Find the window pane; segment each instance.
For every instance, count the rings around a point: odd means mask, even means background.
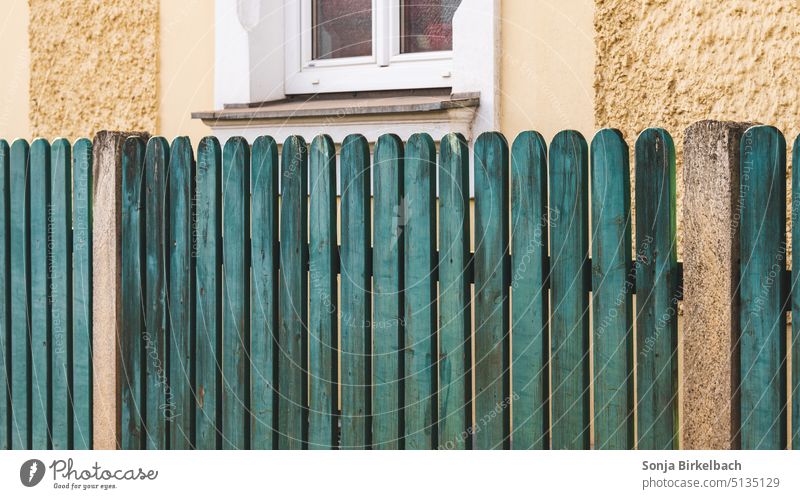
[[[313,59],[327,59],[362,56],[368,56],[372,54],[372,0],[314,0],[312,9],[313,39]]]
[[[454,14],[462,0],[401,0],[401,53],[411,53],[446,50],[452,50],[452,22]]]

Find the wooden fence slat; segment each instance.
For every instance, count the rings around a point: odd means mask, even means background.
[[[337,271],[338,261],[336,203],[336,150],[332,139],[326,135],[319,135],[312,141],[310,155],[310,211],[309,280],[311,288],[309,292],[309,356],[310,360],[309,413],[309,449],[329,449],[336,447],[338,402],[337,385],[337,344],[338,340],[337,313]]]
[[[631,226],[629,156],[628,147],[619,130],[605,129],[598,131],[591,143],[592,276],[594,377],[594,426],[595,430],[594,449],[632,449],[635,443],[633,419],[633,347],[632,306],[633,278],[630,274],[631,256]]]
[[[147,449],[166,449],[168,441],[167,430],[168,426],[167,413],[174,408],[172,400],[168,400],[167,317],[166,303],[167,283],[167,242],[168,227],[167,172],[169,157],[169,143],[162,137],[153,137],[147,143],[145,155],[145,209],[146,213],[145,230],[145,257],[146,261],[145,292],[145,327],[143,360],[145,365],[145,416],[146,440],[145,445]]]
[[[392,133],[380,136],[375,146],[373,173],[374,211],[373,234],[373,321],[375,325],[373,345],[373,412],[372,427],[373,449],[402,449],[403,437],[400,432],[403,412],[402,396],[403,366],[403,248],[404,210],[403,185],[404,147],[401,139]]]
[[[636,206],[636,288],[638,449],[672,449],[678,445],[677,432],[677,303],[678,297],[677,276],[675,198],[675,152],[672,139],[664,129],[651,128],[642,132],[636,141],[635,154]]]
[[[306,416],[307,364],[307,264],[307,202],[308,169],[307,146],[305,140],[299,136],[290,136],[285,142],[282,150],[281,173],[282,193],[281,197],[280,250],[280,318],[278,363],[279,367],[279,447],[283,449],[300,449],[305,447],[307,426]]]
[[[71,372],[69,349],[72,342],[72,310],[71,306],[72,282],[72,183],[71,179],[72,167],[70,142],[64,139],[58,139],[51,145],[51,167],[50,202],[47,212],[48,266],[50,287],[48,300],[51,308],[50,318],[51,398],[51,449],[63,450],[71,448],[70,436],[72,416],[70,406],[72,398],[72,392],[70,384]]]
[[[475,294],[475,424],[474,428],[475,448],[482,449],[507,448],[510,422],[509,349],[509,330],[510,326],[508,277],[509,269],[505,262],[509,247],[509,163],[507,142],[500,133],[490,132],[479,136],[475,144],[475,253],[474,260]]]
[[[434,272],[437,263],[436,250],[436,147],[432,138],[425,133],[412,135],[408,141],[405,152],[404,175],[404,196],[401,207],[404,237],[405,347],[405,393],[404,406],[405,428],[405,445],[407,449],[433,449],[437,444],[438,403],[436,399],[437,373],[436,369],[437,347],[436,331],[437,325],[437,292]]]
[[[224,280],[223,303],[222,390],[222,448],[227,449],[246,449],[249,444],[249,416],[248,412],[249,394],[249,321],[250,213],[249,192],[250,150],[247,141],[241,137],[233,137],[226,142],[223,151],[222,203],[223,207],[223,258]]]
[[[770,126],[754,126],[745,131],[740,143],[741,221],[740,229],[741,313],[740,367],[741,371],[741,445],[743,449],[784,449],[787,443],[786,426],[786,329],[785,315],[787,295],[785,274],[786,246],[785,236],[786,208],[785,186],[786,152],[785,139],[779,130]]]
[[[37,139],[32,142],[30,149],[30,270],[31,276],[30,301],[31,313],[30,317],[31,407],[31,449],[49,449],[49,420],[50,404],[48,359],[51,339],[50,320],[48,265],[48,208],[50,204],[50,143],[43,139]]]
[[[251,449],[271,449],[276,447],[277,409],[277,393],[275,389],[277,377],[278,296],[278,237],[279,233],[278,218],[278,146],[271,137],[263,136],[255,140],[252,150],[251,190],[252,194],[252,230],[251,319]]]
[[[549,154],[550,210],[551,301],[552,443],[552,449],[587,449],[589,445],[590,409],[589,330],[588,199],[588,147],[582,135],[575,131],[567,130],[559,133],[552,140]]]
[[[10,193],[11,309],[11,338],[10,342],[11,368],[10,391],[11,411],[11,445],[13,449],[31,449],[30,421],[31,413],[31,366],[29,362],[30,344],[30,288],[31,284],[30,263],[30,183],[29,179],[30,149],[26,141],[18,138],[11,146],[10,176]]]
[[[10,348],[11,344],[11,293],[10,242],[10,223],[9,148],[7,141],[0,139],[0,450],[6,450],[11,448],[11,406],[10,402],[11,358]]]
[[[76,141],[73,146],[72,235],[72,373],[72,449],[91,449],[93,445],[92,408],[92,271],[92,199],[91,194],[92,184],[93,146],[90,140],[84,138]],[[141,169],[138,169],[138,177],[141,184]],[[134,247],[140,248],[140,239]],[[141,307],[140,296],[136,306]],[[141,196],[141,185],[138,192]]]
[[[144,385],[144,348],[143,333],[145,329],[144,311],[145,235],[146,212],[145,207],[145,143],[140,137],[129,137],[124,142],[122,156],[122,274],[121,301],[123,305],[120,337],[121,432],[119,444],[122,449],[137,450],[145,448],[144,407],[144,396],[146,389]]]
[[[340,180],[341,204],[341,362],[341,447],[345,449],[362,449],[370,446],[371,412],[370,378],[371,374],[371,277],[369,272],[371,219],[370,206],[370,154],[367,140],[362,135],[350,135],[344,139],[341,148]]]
[[[191,365],[193,361],[192,349],[194,326],[192,301],[193,257],[193,223],[192,211],[194,198],[192,181],[194,162],[192,147],[188,137],[177,137],[173,141],[170,151],[168,178],[168,288],[169,356],[169,402],[165,414],[170,423],[170,449],[186,450],[193,447],[191,420],[194,409]]]
[[[439,360],[438,364],[439,384],[438,398],[439,402],[439,449],[471,449],[472,442],[468,431],[471,427],[472,415],[471,297],[470,280],[467,272],[470,262],[469,148],[463,134],[451,133],[441,139],[439,167],[439,311]]]
[[[548,370],[549,348],[548,321],[549,315],[546,282],[548,272],[547,162],[546,142],[538,132],[522,132],[512,144],[511,157],[511,283],[512,305],[512,396],[513,413],[511,445],[515,449],[545,449],[549,447],[549,383]]]
[[[195,448],[211,450],[221,448],[221,432],[222,414],[221,394],[222,303],[222,194],[221,190],[222,168],[221,147],[215,136],[201,139],[197,153],[197,167],[195,171],[195,225],[195,348],[194,357],[195,369],[194,390],[196,398],[195,407]]]
[[[794,250],[792,254],[791,313],[792,320],[791,349],[792,366],[791,381],[792,418],[791,427],[791,449],[800,449],[800,251]],[[792,234],[792,248],[800,248],[800,134],[793,143],[792,164],[792,208],[791,212]]]

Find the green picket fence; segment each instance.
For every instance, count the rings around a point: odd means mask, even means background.
[[[10,146],[0,139],[0,299],[0,385],[3,391],[0,397],[0,449],[92,449],[92,376],[91,353],[92,331],[92,263],[91,181],[92,175],[92,143],[84,138],[72,145],[62,138],[51,143],[38,138],[30,144],[19,139]]]
[[[468,147],[462,135],[446,135],[438,148],[428,134],[415,134],[405,143],[392,134],[379,137],[372,154],[364,136],[347,136],[338,152],[329,137],[319,136],[309,146],[301,137],[289,137],[280,151],[274,139],[262,136],[250,146],[243,138],[231,138],[223,147],[212,137],[200,142],[195,160],[189,139],[127,139],[123,152],[123,247],[121,359],[122,448],[385,449],[589,448],[592,416],[596,448],[672,449],[677,443],[677,301],[680,297],[680,276],[676,256],[674,145],[664,129],[648,129],[636,141],[636,258],[631,256],[631,214],[628,146],[617,130],[600,130],[589,147],[579,132],[561,131],[547,148],[540,134],[523,132],[510,148],[502,135],[490,132],[476,139],[474,161],[475,205],[471,221]],[[590,372],[590,318],[593,325],[594,371]],[[638,393],[634,393],[634,354],[637,358]],[[634,406],[638,415],[638,435],[634,433]],[[634,316],[639,350],[634,353]],[[594,393],[594,411],[590,407],[590,382]]]

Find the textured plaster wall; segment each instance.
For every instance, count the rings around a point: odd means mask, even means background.
[[[159,0],[139,0],[132,2],[97,0],[30,0],[29,44],[30,48],[30,125],[33,136],[58,137],[92,136],[100,129],[157,131],[159,115]]]
[[[0,60],[2,60],[2,76],[0,76],[0,138],[6,139],[9,143],[16,138],[28,138],[30,134],[30,129],[28,117],[29,111],[28,83],[30,57],[28,47],[28,0],[3,0],[2,4],[3,8],[0,12]]]
[[[541,132],[548,141],[559,131],[566,128],[580,130],[589,141],[594,131],[594,90],[593,81],[595,50],[593,20],[594,0],[502,0],[501,6],[500,99],[500,125],[511,141],[515,135],[524,130],[535,129]]]
[[[620,128],[631,146],[642,129],[649,126],[663,126],[672,133],[678,152],[678,185],[682,186],[681,162],[684,130],[693,122],[705,119],[761,122],[778,126],[785,134],[789,145],[800,128],[800,88],[797,84],[800,63],[800,4],[783,0],[640,0],[597,0],[594,21],[597,50],[595,70],[595,117],[597,127],[612,126]],[[682,191],[678,188],[678,219],[681,224]]]

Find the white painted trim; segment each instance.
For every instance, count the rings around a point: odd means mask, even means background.
[[[354,131],[373,138],[386,131],[408,135],[412,132],[428,132],[437,139],[448,131],[462,131],[471,141],[484,131],[495,130],[499,127],[500,0],[463,0],[454,18],[452,61],[447,61],[451,76],[446,84],[437,86],[451,87],[454,93],[480,92],[480,104],[468,125],[452,116],[443,121],[416,119],[399,122],[400,118],[387,115],[385,121],[333,125],[323,116],[316,125],[293,125],[291,119],[277,127],[256,122],[246,125],[224,125],[220,123],[211,128],[223,139],[238,134],[252,139],[260,135],[272,135],[278,140],[295,133],[310,137],[321,131],[340,138]],[[289,71],[289,59],[295,57],[284,46],[284,28],[300,10],[285,8],[297,4],[297,0],[216,0],[216,30],[215,103],[219,110],[226,104],[268,101],[284,97],[285,71]],[[441,61],[410,61],[406,67],[399,61],[391,66],[405,69],[401,72],[384,72],[387,76],[377,79],[378,88],[386,89],[411,84],[419,78],[413,72],[434,72]],[[328,86],[334,91],[354,91],[347,83],[346,67],[321,68],[332,81]],[[246,6],[237,8],[237,2],[247,2]],[[393,55],[398,58],[410,55]],[[309,93],[317,91],[308,87]]]

